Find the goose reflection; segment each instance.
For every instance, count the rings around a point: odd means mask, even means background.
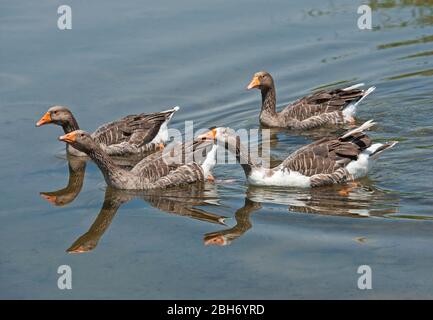
[[[251,228],[252,224],[250,220],[250,215],[261,208],[261,204],[257,202],[252,201],[246,197],[245,199],[244,206],[236,211],[235,214],[236,225],[234,227],[214,232],[204,234],[204,245],[214,245],[223,246],[231,244],[235,240],[241,236]]]
[[[84,180],[86,165],[86,160],[81,159],[77,157],[72,156],[68,156],[69,178],[67,186],[65,188],[50,192],[40,192],[41,197],[56,206],[63,206],[73,202],[80,192],[82,188]]]
[[[277,188],[266,188],[250,187],[246,195],[253,201],[263,203],[267,203],[283,205],[287,205],[290,212],[307,213],[336,216],[355,217],[385,216],[389,214],[394,214],[398,212],[399,204],[399,198],[397,195],[387,192],[376,187],[367,178],[344,185],[334,185],[311,189],[294,189],[292,193],[286,190]]]
[[[88,252],[94,249],[97,245],[100,239],[109,227],[113,219],[121,205],[134,199],[139,198],[147,202],[152,206],[159,209],[164,212],[183,216],[202,221],[221,225],[225,225],[225,216],[214,214],[195,207],[198,206],[219,205],[216,186],[210,183],[198,183],[175,188],[167,189],[162,193],[161,190],[134,191],[121,190],[107,187],[103,204],[99,214],[87,232],[78,238],[66,251],[70,253],[79,253]]]
[[[336,185],[312,189],[297,189],[290,193],[286,189],[255,187],[250,186],[246,193],[244,206],[236,211],[235,216],[236,223],[233,227],[214,232],[208,233],[204,235],[204,245],[212,245],[225,246],[230,244],[251,229],[253,225],[250,219],[251,214],[261,208],[263,204],[287,205],[289,211],[301,213],[351,217],[354,218],[364,218],[372,216],[380,216],[384,217],[398,212],[398,197],[372,186],[368,180],[363,181],[346,185]]]
[[[90,159],[86,157],[79,157],[68,154],[67,155],[69,174],[68,183],[66,187],[55,191],[47,192],[40,192],[40,196],[55,206],[64,206],[73,202],[78,195],[81,191],[83,185],[85,174],[87,161]],[[112,157],[118,165],[126,169],[131,168],[138,162],[141,161],[139,157],[120,158]]]

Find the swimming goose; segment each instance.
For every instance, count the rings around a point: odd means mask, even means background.
[[[108,155],[115,156],[120,156],[142,154],[151,151],[159,150],[168,139],[167,125],[173,115],[180,107],[176,107],[160,112],[146,114],[130,115],[115,121],[102,125],[92,134],[92,138],[96,140]],[[52,106],[48,110],[36,124],[37,127],[50,123],[62,126],[65,134],[79,129],[78,123],[70,110],[63,106]],[[67,148],[68,153],[77,156],[85,156],[85,154],[68,145]]]
[[[165,160],[171,155],[162,150],[156,154],[151,155],[138,162],[130,171],[120,168],[114,161],[91,136],[91,135],[81,130],[76,130],[60,137],[59,140],[66,142],[87,155],[94,161],[102,172],[107,185],[117,189],[142,190],[164,188],[186,184],[199,181],[203,181],[211,176],[211,171],[215,163],[215,153],[217,148],[215,144],[206,140],[197,139],[191,144],[183,144],[176,149],[166,150],[175,153],[181,151],[183,155],[191,150],[195,157],[194,161],[189,161],[173,163]],[[197,153],[202,156],[196,157]]]
[[[305,146],[294,152],[279,165],[271,169],[265,167],[249,154],[245,146],[241,144],[239,137],[235,135],[233,130],[229,128],[215,128],[200,137],[216,141],[218,145],[222,145],[236,156],[237,160],[243,168],[248,182],[252,185],[269,186],[314,187],[342,183],[364,177],[376,158],[385,150],[394,146],[398,142],[394,141],[383,143],[372,143],[370,139],[364,132],[375,124],[371,119],[362,125],[339,136],[332,138],[326,137]]]
[[[329,124],[335,125],[345,123],[354,123],[354,117],[357,105],[368,95],[375,90],[375,87],[371,87],[365,91],[358,88],[364,85],[358,84],[345,88],[340,88],[329,90],[322,90],[300,99],[290,104],[280,112],[276,112],[276,93],[273,78],[268,72],[263,71],[255,74],[247,89],[251,89],[256,88],[261,90],[262,98],[262,105],[260,115],[260,123],[265,126],[270,127],[280,127],[284,128],[305,130]]]

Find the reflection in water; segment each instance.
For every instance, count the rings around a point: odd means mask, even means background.
[[[390,194],[376,188],[369,184],[367,179],[363,179],[362,182],[358,181],[344,185],[335,185],[318,188],[306,189],[297,189],[290,193],[282,189],[267,189],[254,187],[248,188],[247,197],[256,202],[263,202],[275,204],[287,205],[290,212],[311,213],[325,215],[356,217],[383,216],[397,213],[399,197],[394,194]]]
[[[212,223],[225,225],[225,221],[226,217],[210,213],[195,207],[198,206],[211,205],[218,206],[218,199],[217,188],[214,184],[208,183],[196,183],[198,184],[193,184],[165,190],[163,195],[160,190],[150,190],[145,193],[141,193],[141,197],[152,206],[165,212],[188,217],[198,220]]]
[[[410,26],[424,26],[433,25],[433,0],[420,1],[414,0],[388,0],[386,1],[370,1],[369,6],[375,11],[379,13],[379,20],[374,29],[377,30],[383,28],[404,28]],[[429,34],[421,36],[418,35],[414,38],[395,41],[377,45],[377,50],[384,50],[402,47],[408,47],[409,50],[412,46],[417,48],[421,45],[429,45],[433,40],[433,35]],[[433,75],[433,69],[427,67],[423,69],[385,77],[385,80],[395,80],[422,76],[429,77]],[[423,48],[418,52],[406,53],[402,56],[397,58],[397,60],[403,60],[414,59],[419,60],[428,58],[433,55],[433,51]],[[423,62],[428,65],[428,59]]]
[[[353,217],[385,216],[389,214],[394,214],[398,212],[398,197],[389,194],[371,186],[366,183],[365,184],[357,183],[345,185],[338,185],[326,187],[310,189],[295,189],[291,193],[286,189],[267,188],[259,187],[249,187],[246,196],[244,206],[236,211],[235,215],[236,225],[230,228],[205,234],[204,239],[204,245],[214,245],[223,246],[228,245],[240,237],[253,226],[250,220],[250,215],[261,208],[263,203],[283,205],[287,205],[289,211],[294,212],[313,214]]]
[[[245,198],[244,206],[236,211],[235,214],[236,225],[231,228],[209,233],[204,235],[204,245],[214,245],[223,246],[231,244],[231,242],[235,240],[241,236],[252,227],[250,220],[250,215],[261,208],[261,204],[250,200],[247,198]]]
[[[368,4],[374,12],[379,12],[379,24],[375,26],[375,30],[393,28],[423,25],[433,25],[433,0],[427,0],[371,0]]]
[[[86,160],[81,159],[78,157],[68,156],[69,176],[68,185],[64,188],[56,191],[48,192],[40,192],[41,196],[52,204],[56,206],[63,206],[72,202],[77,196],[80,192],[82,188],[85,174],[86,164]]]
[[[46,192],[40,192],[40,196],[55,206],[64,206],[74,201],[74,200],[78,195],[81,191],[83,185],[85,174],[86,164],[89,159],[88,157],[78,157],[71,155],[67,154],[68,165],[69,169],[69,178],[67,186],[64,188],[56,191]],[[135,157],[125,158],[120,158],[112,157],[116,164],[126,169],[131,169],[134,165],[140,161],[140,158]]]
[[[97,245],[99,240],[108,228],[121,205],[136,198],[140,198],[146,201],[152,206],[166,212],[216,224],[225,225],[224,221],[226,217],[207,212],[193,207],[195,206],[212,205],[217,205],[217,199],[216,187],[209,184],[197,183],[176,188],[168,189],[162,193],[161,190],[138,191],[130,191],[114,189],[109,187],[106,189],[104,201],[101,210],[96,219],[87,232],[78,238],[67,250],[67,252],[74,253],[81,253],[93,250]]]
[[[421,52],[405,56],[399,59],[402,60],[407,59],[411,59],[421,57],[428,57],[433,55],[433,51],[423,51]]]
[[[250,187],[247,192],[244,202],[244,206],[236,211],[234,216],[236,223],[233,227],[205,234],[203,244],[223,246],[228,245],[241,236],[252,227],[250,215],[262,207],[262,203],[282,205],[286,205],[291,212],[352,217],[384,216],[396,213],[398,209],[398,197],[386,193],[367,184],[355,183],[343,186],[339,185],[312,189],[296,189],[292,190],[268,188]],[[96,219],[87,232],[78,238],[66,252],[80,253],[90,251],[95,248],[99,240],[108,228],[121,205],[136,198],[143,199],[152,206],[166,212],[216,224],[225,225],[225,216],[218,215],[194,207],[199,206],[219,205],[216,185],[199,183],[166,190],[162,193],[157,190],[135,192],[107,188],[102,208]]]
[[[428,35],[430,36],[425,36],[414,39],[405,40],[401,41],[393,42],[381,45],[376,46],[379,50],[384,49],[396,48],[397,47],[418,44],[428,43],[433,41],[433,35]]]
[[[419,76],[433,76],[433,69],[425,69],[427,70],[422,70],[414,72],[400,74],[395,76],[387,77],[386,80],[395,80],[412,77]]]

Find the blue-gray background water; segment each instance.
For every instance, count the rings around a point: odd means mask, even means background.
[[[433,81],[433,1],[284,1],[243,0],[235,1],[106,1],[2,1],[0,5],[0,151],[1,200],[0,293],[1,298],[331,298],[433,298],[433,173],[432,141]],[[218,166],[214,173],[221,183],[207,183],[204,190],[181,190],[150,195],[124,203],[115,214],[103,211],[99,217],[106,189],[101,173],[93,163],[87,163],[82,190],[74,200],[63,206],[54,206],[38,193],[62,189],[68,184],[69,172],[63,144],[56,139],[62,130],[54,125],[35,129],[35,123],[51,104],[62,104],[70,107],[82,128],[91,131],[101,124],[128,114],[162,110],[173,105],[182,106],[170,126],[183,130],[184,120],[194,120],[195,127],[226,126],[249,129],[258,127],[259,92],[244,90],[255,71],[266,70],[274,74],[279,107],[320,87],[364,82],[378,89],[359,106],[357,123],[373,118],[379,123],[370,133],[377,141],[400,140],[397,146],[383,154],[369,176],[352,189],[336,187],[313,190],[247,188],[242,171],[238,165]],[[277,161],[285,158],[290,152],[312,140],[312,136],[276,131],[272,141],[272,156]],[[72,8],[72,30],[60,31],[57,27],[57,7],[68,3]],[[357,7],[368,3],[373,10],[373,30],[359,30]],[[72,267],[73,290],[59,290],[57,268],[65,264]],[[373,272],[373,290],[358,290],[359,265],[369,265]],[[227,227],[181,214],[186,207],[198,217],[219,215],[227,217]],[[89,253],[73,254],[65,252],[75,242],[85,241],[91,244]],[[225,246],[203,245],[208,242],[221,243],[222,239],[230,243]],[[84,172],[78,163],[78,176]]]

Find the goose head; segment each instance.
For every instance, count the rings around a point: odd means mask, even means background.
[[[97,148],[98,146],[97,144],[90,135],[90,134],[82,130],[76,130],[57,138],[61,141],[63,141],[69,144],[76,149],[83,152],[88,153]]]
[[[52,205],[57,206],[63,206],[69,203],[73,200],[75,199],[76,195],[75,193],[57,194],[52,193],[54,192],[40,192],[40,196],[44,199],[52,204]]]
[[[98,242],[98,241],[92,238],[92,234],[90,233],[86,233],[74,242],[66,251],[66,252],[71,253],[85,253],[91,251],[97,246]]]
[[[251,81],[247,87],[248,90],[255,88],[262,90],[270,89],[270,88],[274,87],[274,84],[272,76],[267,72],[265,71],[262,71],[255,73]]]
[[[225,246],[230,244],[231,242],[226,235],[216,232],[214,233],[206,234],[204,237],[204,245],[209,246],[209,245],[220,246]]]
[[[47,124],[51,123],[62,126],[74,121],[73,115],[69,109],[63,106],[57,106],[57,105],[49,108],[48,110],[41,118],[36,124],[37,127]]]
[[[219,139],[223,139],[229,136],[230,135],[236,135],[236,132],[232,129],[228,127],[211,127],[209,131],[205,133],[198,136],[197,139],[200,139],[210,141],[214,141],[214,142]]]

